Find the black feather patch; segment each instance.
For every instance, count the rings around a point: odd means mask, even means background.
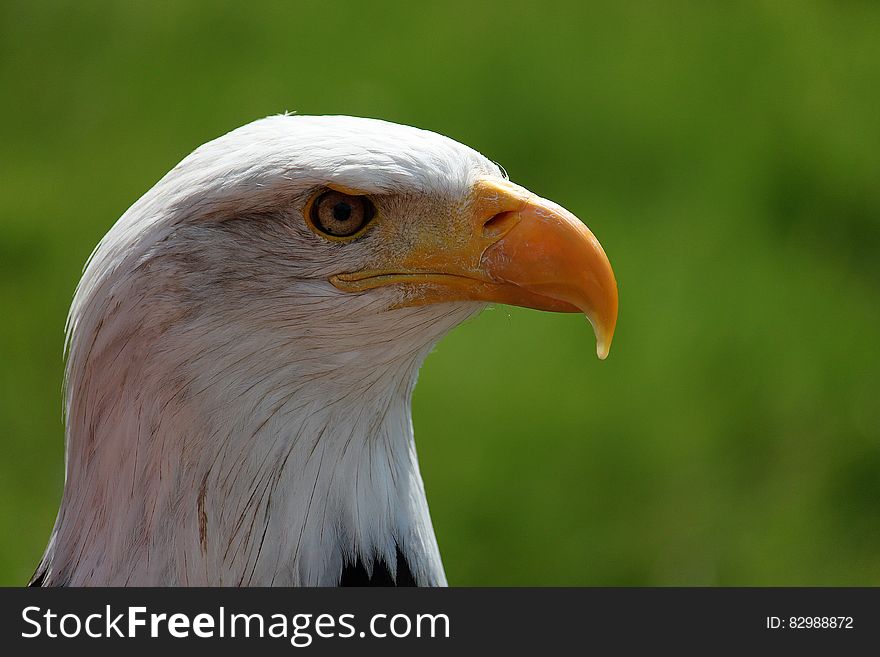
[[[47,570],[46,572],[44,569],[44,571],[36,573],[28,584],[27,587],[43,587]]]
[[[373,564],[372,576],[368,575],[366,568],[360,559],[353,565],[347,565],[343,570],[339,585],[341,587],[376,586],[392,586],[409,587],[417,586],[407,561],[398,548],[396,554],[397,578],[393,579],[384,559]]]

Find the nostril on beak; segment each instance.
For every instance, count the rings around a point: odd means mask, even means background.
[[[483,237],[487,239],[497,239],[504,235],[520,221],[520,214],[516,211],[504,211],[491,216],[483,225]]]

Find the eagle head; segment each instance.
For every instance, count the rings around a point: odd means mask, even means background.
[[[607,356],[617,317],[617,287],[608,259],[590,230],[567,210],[511,182],[500,168],[474,150],[435,133],[376,120],[338,116],[275,116],[248,124],[196,149],[124,213],[93,252],[79,285],[68,318],[66,386],[66,482],[59,516],[35,580],[47,585],[332,585],[360,579],[442,586],[446,582],[418,468],[410,416],[410,398],[422,360],[442,335],[490,302],[585,314],[595,330],[599,358]]]

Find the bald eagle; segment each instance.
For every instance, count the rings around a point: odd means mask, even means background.
[[[65,390],[66,476],[61,507],[33,585],[285,585],[399,584],[442,587],[446,582],[417,460],[409,406],[419,367],[434,344],[447,332],[491,302],[585,314],[594,327],[599,358],[607,356],[617,317],[617,285],[605,252],[588,228],[565,209],[511,182],[501,168],[471,148],[435,133],[377,120],[339,116],[280,116],[255,121],[197,148],[124,213],[91,254],[74,297],[67,322]]]

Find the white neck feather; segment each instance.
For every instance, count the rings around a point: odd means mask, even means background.
[[[78,585],[336,585],[344,564],[385,562],[393,576],[399,547],[419,585],[446,585],[419,470],[410,415],[410,400],[418,370],[429,346],[397,343],[385,361],[357,364],[366,347],[322,353],[321,340],[310,341],[300,336],[280,345],[272,331],[230,332],[239,338],[222,352],[202,347],[198,356],[173,346],[171,337],[153,347],[141,330],[117,337],[86,364],[88,372],[72,373],[81,395],[70,399],[68,477],[55,532],[44,562],[47,583]],[[437,318],[437,309],[401,312],[396,333],[412,332]],[[317,363],[335,359],[339,369],[313,376],[304,353]]]

